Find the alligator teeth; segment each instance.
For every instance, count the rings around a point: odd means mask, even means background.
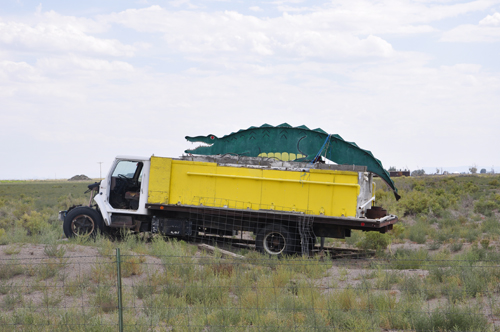
[[[202,142],[196,142],[199,144],[192,150],[195,150],[202,147],[211,147],[213,144],[214,143],[210,144]],[[194,143],[193,141],[192,143]]]

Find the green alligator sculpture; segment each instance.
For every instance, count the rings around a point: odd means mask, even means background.
[[[254,157],[268,157],[286,161],[308,161],[315,162],[319,160],[320,155],[338,164],[361,165],[366,166],[368,171],[378,175],[385,181],[394,192],[396,199],[400,198],[394,183],[380,161],[374,157],[370,151],[359,148],[355,143],[346,141],[336,134],[330,135],[318,128],[312,130],[305,126],[293,127],[286,123],[284,123],[275,127],[267,124],[257,127],[250,127],[219,138],[214,135],[185,137],[189,142],[200,142],[207,145],[184,151],[185,153],[201,155],[219,155],[230,154]]]

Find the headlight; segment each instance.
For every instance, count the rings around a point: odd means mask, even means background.
[[[58,218],[59,220],[64,221],[65,217],[67,213],[67,211],[65,210],[63,211],[59,211]]]

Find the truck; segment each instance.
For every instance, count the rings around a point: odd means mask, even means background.
[[[375,191],[374,174],[362,165],[342,165],[317,162],[279,160],[275,158],[232,155],[205,156],[189,154],[178,158],[122,156],[116,157],[106,177],[99,183],[89,185],[90,197],[88,206],[74,206],[66,211],[60,211],[59,217],[63,222],[64,233],[68,237],[93,237],[99,232],[105,233],[124,229],[136,233],[146,232],[195,241],[204,238],[214,238],[234,243],[255,243],[255,248],[268,255],[277,256],[312,253],[318,239],[350,237],[352,230],[373,231],[384,233],[392,229],[398,218],[375,204]]]

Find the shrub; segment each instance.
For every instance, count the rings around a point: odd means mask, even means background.
[[[141,275],[143,272],[143,267],[146,260],[145,256],[139,256],[124,255],[122,256],[121,269],[121,273],[123,277],[128,277],[134,275]]]
[[[43,290],[42,299],[42,304],[46,307],[54,307],[58,305],[61,302],[63,298],[62,294],[56,291],[53,291],[53,289],[57,289],[56,288],[57,287],[54,285],[47,287]]]
[[[67,210],[72,206],[81,204],[82,201],[81,198],[75,199],[71,193],[66,194],[68,195],[61,196],[57,199],[58,207],[61,210]]]
[[[90,299],[90,303],[100,311],[107,313],[111,312],[117,309],[116,296],[112,291],[111,287],[106,287],[98,286],[95,290],[95,294],[93,298]]]
[[[427,248],[430,250],[437,250],[441,247],[441,243],[438,241],[433,241],[429,243],[428,242]]]
[[[418,222],[418,223],[412,226],[409,230],[409,238],[410,240],[419,244],[424,244],[426,241],[426,237],[427,237],[426,233],[428,226],[422,222]]]
[[[490,180],[488,183],[488,185],[495,187],[496,187],[500,186],[500,181],[499,183],[498,179],[492,179],[494,180]]]
[[[29,273],[36,275],[39,280],[45,280],[56,276],[58,272],[66,266],[66,261],[63,259],[56,259],[52,258],[43,261],[41,264],[35,266],[34,270]]]
[[[425,212],[428,212],[429,208],[429,195],[423,192],[417,191],[413,191],[405,194],[399,202],[400,206],[403,210],[404,215],[414,215]]]
[[[489,330],[487,319],[481,314],[480,309],[470,308],[469,306],[461,307],[454,305],[450,305],[445,308],[438,308],[432,311],[430,315],[422,312],[418,312],[413,314],[415,317],[413,319],[414,324],[413,328],[417,331],[485,331]]]
[[[377,189],[375,193],[375,201],[378,202],[382,200],[387,198],[387,197],[391,196],[391,193],[382,189]]]
[[[493,217],[488,217],[490,218],[486,218],[482,223],[482,231],[489,234],[496,234],[500,235],[500,221]]]
[[[390,242],[390,238],[388,234],[384,234],[377,232],[367,232],[364,238],[355,245],[359,248],[367,250],[368,249],[377,250],[381,250],[386,249]]]
[[[23,274],[24,272],[24,268],[21,264],[16,261],[11,261],[9,262],[0,262],[0,280],[7,279],[9,279],[17,275]]]
[[[481,199],[475,203],[474,206],[474,212],[479,213],[486,216],[491,216],[494,210],[497,209],[497,205],[495,201]]]
[[[418,276],[406,276],[401,283],[399,287],[402,292],[407,294],[410,295],[418,295],[423,298],[425,297],[425,285],[423,280]]]
[[[47,256],[52,257],[61,258],[65,256],[66,250],[64,246],[59,246],[55,243],[56,244],[49,244],[44,247],[44,252]]]
[[[395,258],[391,261],[392,265],[395,269],[418,269],[425,264],[429,257],[428,251],[422,248],[418,250],[401,249],[397,249],[393,257]]]
[[[461,250],[463,246],[463,243],[461,242],[454,242],[450,244],[450,251],[453,252],[457,252]]]
[[[405,232],[405,228],[402,224],[398,223],[394,225],[392,230],[391,233],[395,238],[401,238],[403,237]]]
[[[8,243],[9,243],[8,239],[8,235],[7,237],[5,230],[2,228],[0,228],[0,245],[4,245]]]
[[[20,203],[22,204],[18,204],[14,210],[12,212],[13,216],[17,219],[21,219],[22,216],[28,214],[30,214],[32,209],[31,205]]]
[[[375,287],[378,289],[390,290],[392,287],[392,285],[396,284],[400,281],[401,277],[400,273],[398,272],[387,270],[383,270],[379,268],[376,274],[377,279],[375,281]]]
[[[47,217],[36,211],[33,211],[29,214],[25,213],[17,222],[19,226],[20,226],[27,230],[28,234],[39,234],[42,230],[47,229],[51,226],[49,224],[47,221]]]
[[[463,187],[466,193],[475,193],[479,191],[479,186],[471,181],[464,183],[463,186]]]
[[[185,288],[185,300],[188,304],[192,305],[197,304],[201,304],[209,306],[214,305],[219,305],[223,303],[227,297],[227,288],[216,284],[215,282],[211,282],[207,284],[200,282],[194,282]]]
[[[482,239],[480,242],[482,248],[484,249],[488,249],[490,244],[490,240],[488,239]]]
[[[135,295],[140,299],[144,299],[150,296],[156,292],[156,286],[152,286],[143,284],[139,284],[135,286],[134,285]]]
[[[459,219],[451,217],[447,217],[439,220],[438,224],[439,224],[441,228],[458,226],[461,223]]]
[[[353,230],[350,237],[346,237],[345,240],[346,244],[347,244],[351,246],[356,246],[357,243],[363,240],[364,236],[363,232],[358,230]]]
[[[455,239],[459,238],[460,230],[461,229],[457,226],[452,226],[454,227],[447,227],[440,230],[436,235],[436,239],[441,242],[446,242],[450,240],[451,239]]]
[[[462,235],[467,241],[467,242],[471,243],[477,240],[478,237],[480,236],[481,232],[480,230],[476,228],[473,228],[470,226],[463,228],[463,235]]]
[[[23,303],[24,301],[22,294],[19,292],[11,291],[4,296],[3,299],[2,307],[6,310],[12,310],[18,305]]]

